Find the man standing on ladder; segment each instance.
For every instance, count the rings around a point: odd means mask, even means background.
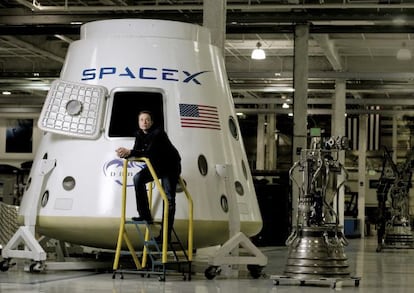
[[[157,175],[162,180],[162,186],[168,198],[168,241],[171,241],[171,232],[173,225],[175,213],[175,202],[176,188],[181,171],[181,158],[177,150],[169,139],[165,131],[160,127],[154,126],[153,116],[150,111],[141,111],[138,115],[138,123],[139,129],[137,132],[133,149],[128,149],[124,147],[120,147],[115,151],[120,158],[139,157],[145,157],[149,159]],[[135,188],[137,209],[139,217],[132,217],[132,221],[145,221],[149,224],[153,224],[153,220],[149,206],[146,184],[154,180],[147,165],[141,171],[134,175],[133,179]],[[155,239],[162,242],[162,234]]]

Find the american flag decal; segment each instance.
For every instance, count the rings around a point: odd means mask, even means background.
[[[204,105],[190,104],[179,104],[180,115],[181,127],[192,128],[199,128],[219,130],[221,129],[217,107]]]

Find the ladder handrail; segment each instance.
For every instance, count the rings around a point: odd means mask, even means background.
[[[188,260],[192,262],[193,242],[193,202],[191,194],[188,191],[185,184],[184,180],[180,177],[179,176],[179,181],[180,185],[183,189],[188,201],[188,212],[189,216],[188,235],[188,241],[187,239],[188,247]]]
[[[124,159],[122,178],[122,192],[121,215],[120,227],[119,232],[115,257],[113,267],[114,271],[118,268],[119,260],[122,244],[122,239],[124,239],[132,255],[135,264],[138,270],[146,265],[145,244],[144,247],[144,253],[142,265],[138,262],[135,251],[128,237],[125,229],[126,213],[127,176],[128,166],[128,161],[140,161],[146,163],[151,174],[164,202],[163,217],[163,229],[162,261],[163,265],[167,262],[168,232],[168,198],[149,159],[144,157],[137,158]],[[189,222],[188,235],[188,260],[192,262],[193,238],[193,203],[192,198],[185,185],[183,179],[179,176],[179,182],[184,191],[188,201]],[[152,183],[151,181],[150,196],[150,204],[152,204]],[[147,238],[148,233],[147,232],[145,238]]]
[[[116,271],[118,268],[122,245],[122,240],[124,239],[130,252],[132,256],[137,269],[140,269],[141,267],[135,251],[132,244],[129,240],[125,227],[126,202],[127,176],[125,176],[128,168],[128,160],[124,160],[123,166],[122,187],[122,194],[121,198],[122,200],[121,205],[121,209],[120,226],[118,235],[117,244],[113,266],[113,270]]]

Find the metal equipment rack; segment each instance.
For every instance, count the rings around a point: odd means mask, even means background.
[[[153,275],[159,275],[159,281],[166,281],[167,266],[175,265],[180,270],[182,265],[188,264],[188,279],[183,272],[183,279],[191,280],[191,269],[193,245],[193,204],[191,196],[187,190],[184,182],[180,176],[179,183],[187,198],[188,202],[188,232],[187,253],[174,228],[171,235],[176,239],[168,239],[168,208],[164,208],[163,219],[162,243],[157,242],[151,229],[153,225],[143,221],[126,221],[125,215],[126,213],[126,193],[127,183],[126,183],[128,167],[128,160],[124,160],[123,171],[121,217],[120,226],[113,268],[113,274],[112,278],[115,278],[116,273],[120,273],[122,278],[124,273],[136,273],[148,276]],[[142,261],[140,263],[136,252],[126,230],[126,224],[134,224],[140,239],[143,244]],[[135,264],[137,270],[127,270],[119,269],[119,261],[124,240],[127,246]],[[153,168],[150,162],[147,158],[136,158],[135,161],[141,161],[146,163],[164,202],[164,207],[168,207],[168,199],[156,173]],[[150,207],[152,202],[152,181],[149,190],[149,201]],[[143,225],[145,225],[145,234],[140,230]],[[149,256],[150,263],[150,268],[147,264]],[[172,256],[169,259],[168,255]]]

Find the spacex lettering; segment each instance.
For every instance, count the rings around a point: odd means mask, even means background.
[[[101,67],[99,68],[87,68],[82,71],[82,80],[94,80],[96,79],[101,80],[106,77],[113,76],[125,78],[135,79],[152,80],[160,80],[176,82],[190,83],[194,83],[201,86],[201,82],[197,78],[209,71],[203,71],[192,73],[188,71],[175,69],[148,67],[141,67],[133,69],[126,67],[121,69],[116,67]]]

